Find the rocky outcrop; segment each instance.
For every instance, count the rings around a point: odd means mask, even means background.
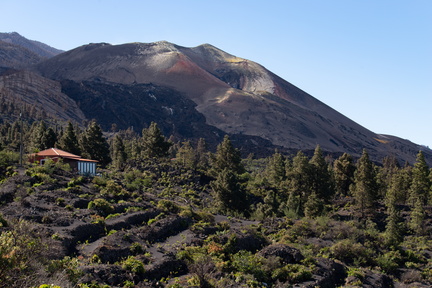
[[[266,247],[260,251],[259,250],[259,255],[263,256],[265,258],[269,258],[270,256],[275,257],[279,257],[282,261],[282,262],[287,264],[298,263],[304,258],[303,256],[298,249],[289,246],[284,244],[274,244],[276,245],[271,245]]]
[[[79,123],[83,123],[86,119],[83,113],[74,100],[62,93],[60,83],[43,77],[38,74],[28,71],[7,71],[0,75],[0,94],[5,106],[11,102],[21,110],[25,119],[36,119],[46,121],[50,119],[54,119],[62,121],[71,121]]]

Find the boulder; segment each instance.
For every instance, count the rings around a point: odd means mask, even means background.
[[[284,244],[276,244],[265,247],[262,250],[257,253],[264,258],[268,258],[272,256],[276,257],[280,257],[284,263],[289,264],[291,264],[298,263],[305,258],[303,256],[298,249],[289,246]]]

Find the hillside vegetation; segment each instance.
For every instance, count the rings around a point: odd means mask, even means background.
[[[324,155],[318,145],[312,156],[299,151],[293,155],[284,155],[276,151],[271,157],[257,159],[253,154],[243,158],[227,135],[214,151],[209,151],[203,138],[195,143],[169,141],[154,122],[138,134],[131,129],[118,131],[115,126],[105,134],[94,120],[83,130],[69,122],[64,128],[43,122],[25,123],[0,123],[0,287],[294,287],[430,287],[432,283],[432,174],[420,150],[415,163],[399,163],[392,157],[385,158],[381,164],[370,161],[367,149],[357,160],[345,153],[336,158]],[[23,168],[18,166],[21,138],[27,154],[55,146],[69,152],[99,161],[99,174],[94,177],[78,175],[66,164],[47,161],[43,166],[24,162]]]

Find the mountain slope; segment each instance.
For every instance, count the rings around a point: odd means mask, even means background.
[[[31,51],[18,45],[13,44],[2,41],[0,41],[0,67],[4,67],[23,68],[37,63],[41,61],[42,57]]]
[[[12,104],[21,111],[25,112],[24,115],[35,119],[45,119],[49,118],[64,121],[71,120],[78,123],[82,123],[86,119],[80,108],[77,106],[76,102],[61,92],[61,86],[58,82],[43,77],[38,74],[28,71],[20,71],[9,69],[0,73],[0,93],[2,105]],[[2,115],[3,120],[9,116],[15,119],[17,115]]]
[[[16,32],[9,33],[0,33],[0,41],[16,45],[24,48],[36,54],[42,58],[49,58],[59,54],[63,52],[63,51],[52,47],[46,44],[36,41],[27,39]]]
[[[151,83],[164,87],[169,87],[178,91],[196,103],[196,110],[205,116],[206,123],[230,134],[257,136],[270,141],[274,144],[289,148],[311,150],[319,143],[323,150],[337,153],[348,152],[357,157],[365,147],[372,157],[380,161],[385,155],[394,155],[403,160],[413,162],[420,147],[414,143],[394,137],[379,135],[363,127],[286,81],[254,62],[234,56],[208,44],[192,48],[187,48],[163,41],[152,43],[132,43],[120,45],[112,45],[104,43],[85,45],[69,51],[40,63],[36,68],[44,76],[54,80],[93,81],[111,82],[126,85]]]

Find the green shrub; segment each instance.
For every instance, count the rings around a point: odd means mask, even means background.
[[[105,185],[106,186],[101,188],[100,193],[103,196],[107,196],[112,198],[121,199],[125,198],[130,196],[130,193],[126,190],[119,184],[117,183],[113,180],[108,180]]]
[[[168,212],[177,213],[180,211],[180,207],[178,205],[171,201],[162,199],[158,202],[157,207],[158,208],[165,212]]]
[[[262,268],[261,262],[261,258],[255,255],[248,251],[242,250],[232,256],[232,262],[231,264],[234,269],[241,272],[254,275],[255,278],[259,280],[265,280],[266,276]]]
[[[92,179],[92,183],[100,187],[106,186],[107,181],[108,181],[107,179],[102,177],[97,176]]]
[[[138,274],[143,274],[145,271],[144,264],[139,260],[132,256],[129,256],[129,257],[121,262],[121,264],[122,268],[128,271]]]
[[[104,216],[105,216],[111,213],[114,209],[107,200],[100,198],[98,198],[94,200],[89,202],[88,205],[88,209],[92,209],[96,210],[99,215]]]
[[[64,206],[65,200],[65,199],[60,197],[58,198],[57,198],[55,202],[56,202],[56,204],[60,206]]]
[[[346,263],[346,264],[365,265],[371,262],[371,254],[369,250],[361,244],[354,241],[350,239],[345,239],[336,243],[330,247],[330,252],[332,257],[342,261]]]
[[[0,286],[5,287],[23,287],[22,280],[30,275],[29,273],[35,273],[40,266],[39,262],[33,260],[43,257],[46,248],[43,244],[42,240],[36,236],[31,224],[23,220],[16,221],[12,219],[8,225],[9,227],[7,231],[0,231]]]
[[[289,264],[280,268],[276,268],[276,269],[272,271],[271,276],[273,280],[285,281],[289,281],[291,283],[297,283],[309,280],[312,278],[312,274],[311,269],[303,265],[299,264]]]
[[[402,262],[402,258],[400,252],[398,251],[390,251],[382,255],[377,258],[377,263],[380,268],[386,273],[391,273],[395,272]]]
[[[67,185],[68,188],[71,188],[76,186],[85,182],[85,177],[81,176],[76,177],[78,178],[74,178],[69,181]]]
[[[7,221],[3,218],[3,216],[0,212],[0,227],[7,227],[8,225]]]
[[[144,251],[145,251],[140,243],[135,242],[134,244],[133,242],[129,248],[130,252],[134,255],[136,255],[144,253]]]

